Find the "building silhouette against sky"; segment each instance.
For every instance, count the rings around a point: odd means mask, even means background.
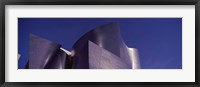
[[[133,48],[129,48],[124,42],[121,36],[120,32],[119,25],[116,21],[112,23],[107,24],[100,26],[99,26],[83,35],[73,46],[71,51],[68,51],[62,48],[62,44],[56,43],[52,41],[50,41],[36,35],[30,34],[29,51],[29,59],[26,68],[31,69],[136,69],[140,68],[140,65],[138,57],[137,50]],[[68,40],[66,39],[71,37],[63,37],[63,39]]]

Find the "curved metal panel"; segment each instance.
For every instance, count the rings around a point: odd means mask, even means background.
[[[108,51],[112,53],[120,58],[122,62],[126,63],[129,66],[126,68],[132,68],[132,62],[128,52],[128,48],[127,47],[124,43],[122,38],[121,37],[119,28],[119,24],[117,22],[113,22],[113,23],[106,24],[98,27],[90,31],[83,36],[77,41],[73,47],[74,54],[72,55],[73,57],[74,62],[76,62],[73,66],[73,68],[81,69],[82,68],[89,68],[89,64],[88,62],[90,59],[88,54],[91,54],[88,51],[88,41],[90,41],[94,43],[100,47],[103,48]],[[82,61],[83,60],[85,61]]]
[[[87,69],[91,68],[96,69],[107,69],[105,68],[114,69],[130,69],[135,68],[133,69],[139,68],[139,64],[136,54],[132,53],[133,52],[137,52],[132,49],[129,49],[123,41],[123,40],[120,34],[119,25],[117,22],[106,24],[98,27],[90,31],[84,35],[74,44],[73,49],[71,52],[65,50],[58,44],[50,41],[31,34],[30,37],[29,59],[29,60],[27,67],[31,69],[63,69],[67,68],[80,69]]]

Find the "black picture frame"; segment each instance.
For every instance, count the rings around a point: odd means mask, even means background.
[[[199,45],[198,45],[200,40],[198,40],[200,35],[199,33],[200,27],[200,0],[1,0],[0,3],[0,11],[0,21],[1,19],[0,28],[0,83],[1,87],[50,87],[83,87],[81,86],[90,87],[95,87],[93,86],[100,87],[104,86],[107,87],[113,86],[120,87],[135,87],[133,86],[140,87],[161,87],[159,86],[168,87],[200,87],[199,74],[199,70],[200,63],[198,51],[199,51]],[[5,82],[5,33],[5,5],[195,5],[195,54],[195,82],[91,82],[93,83],[87,82]]]

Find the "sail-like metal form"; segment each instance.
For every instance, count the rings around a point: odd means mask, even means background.
[[[65,60],[69,57],[68,56],[65,52],[60,49],[61,45],[58,44],[53,42],[39,37],[32,34],[30,34],[30,40],[29,53],[29,57],[28,68],[33,69],[45,69],[43,68],[52,69],[50,68],[55,69],[62,69],[66,67],[65,64],[69,62]]]
[[[90,41],[97,45],[98,46],[108,51],[114,55],[115,55],[120,58],[118,59],[127,65],[127,66],[123,68],[127,69],[131,69],[132,67],[132,60],[130,54],[129,56],[129,51],[127,46],[124,43],[122,38],[120,34],[119,25],[117,22],[113,22],[115,23],[106,24],[98,27],[90,31],[83,36],[77,41],[73,47],[73,59],[74,63],[73,68],[81,69],[83,68],[87,68],[91,67],[89,64],[90,59],[89,56],[92,53],[89,53],[88,48],[88,42]],[[97,63],[99,62],[97,61],[93,61]],[[100,53],[97,53],[94,55],[98,54]],[[103,55],[98,55],[101,56]]]
[[[139,68],[139,61],[137,57],[137,52],[138,51],[133,48],[132,49],[127,47],[122,38],[120,34],[119,24],[117,22],[111,23],[100,26],[93,29],[82,36],[74,45],[71,52],[67,51],[62,48],[61,49],[61,45],[45,39],[39,37],[31,34],[30,38],[29,59],[28,68],[35,69],[46,69],[44,68],[51,69],[63,69],[67,68],[80,69],[134,69]]]

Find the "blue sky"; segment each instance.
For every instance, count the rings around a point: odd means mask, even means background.
[[[28,59],[29,36],[30,33],[34,34],[41,37],[52,41],[61,44],[63,48],[68,49],[66,50],[71,50],[74,43],[83,35],[94,28],[98,26],[112,22],[119,22],[121,34],[124,40],[128,47],[134,48],[138,49],[141,67],[143,69],[182,69],[182,18],[18,18],[18,51],[21,55],[18,65],[19,68],[23,68],[26,63]]]

